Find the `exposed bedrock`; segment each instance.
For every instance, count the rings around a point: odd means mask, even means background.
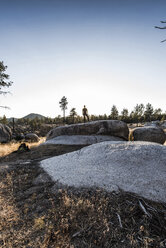
[[[52,139],[58,136],[67,135],[108,135],[117,137],[121,138],[125,140],[128,140],[129,130],[126,123],[122,121],[114,120],[103,120],[101,121],[97,121],[89,122],[85,123],[75,124],[64,126],[58,127],[51,130],[50,131],[47,135],[47,140]]]

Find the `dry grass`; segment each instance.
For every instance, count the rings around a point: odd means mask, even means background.
[[[2,156],[8,154],[5,158],[0,158],[1,163],[0,171],[0,248],[7,248],[103,248],[166,248],[166,205],[161,203],[157,203],[143,199],[133,194],[123,192],[115,193],[109,193],[100,189],[78,189],[65,187],[61,188],[58,184],[51,182],[34,185],[33,180],[43,173],[35,161],[28,165],[17,163],[20,158],[25,161],[30,158],[33,161],[48,156],[54,156],[78,149],[81,147],[61,146],[38,146],[39,143],[28,143],[32,151],[20,153],[10,153],[18,149],[19,144],[0,145],[0,149],[5,148],[0,151]],[[9,167],[2,167],[7,164]],[[40,143],[44,141],[40,139]],[[10,168],[10,161],[12,164]]]
[[[18,142],[16,143],[0,144],[0,157],[2,157],[8,155],[13,152],[16,151],[22,142],[20,143]],[[26,145],[28,145],[29,148],[35,147],[44,142],[45,140],[45,138],[43,137],[41,137],[39,142],[32,143],[26,142],[25,141]]]
[[[4,180],[4,184],[2,192],[3,196],[1,199],[1,205],[3,209],[0,214],[0,228],[1,232],[0,241],[0,247],[7,248],[21,247],[32,248],[94,248],[100,247],[107,248],[111,247],[126,248],[137,247],[148,248],[152,247],[156,248],[161,247],[165,247],[166,243],[165,237],[166,233],[166,218],[165,220],[166,209],[164,205],[145,200],[133,195],[122,192],[118,193],[108,193],[104,191],[95,189],[84,189],[77,191],[71,188],[60,189],[53,193],[51,191],[52,184],[43,186],[41,185],[42,190],[38,189],[34,192],[27,193],[29,186],[33,170],[29,171],[29,176],[25,176],[25,170],[20,169],[19,173],[15,171],[9,173]],[[139,203],[140,201],[144,206],[148,214],[145,214]],[[18,180],[24,175],[21,182]],[[12,180],[15,179],[14,185]],[[40,206],[40,212],[38,209]]]
[[[14,153],[7,157],[9,161],[8,165],[12,160],[12,166],[1,170],[0,177],[0,247],[5,248],[55,248],[115,248],[166,248],[166,205],[149,201],[132,194],[123,192],[115,193],[109,193],[100,189],[89,188],[79,189],[63,187],[50,181],[36,185],[32,184],[34,180],[39,174],[44,173],[35,162],[28,165],[17,163],[17,159],[21,156],[26,155]],[[41,158],[41,153],[49,156],[56,155],[71,151],[77,147],[58,146],[50,147],[41,146],[37,147],[26,153],[30,158]],[[14,158],[16,162],[13,164]]]

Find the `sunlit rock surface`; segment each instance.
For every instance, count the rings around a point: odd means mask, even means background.
[[[48,140],[41,145],[45,145],[52,144],[57,145],[89,145],[105,141],[124,141],[124,139],[118,137],[105,135],[61,135],[63,136],[58,136],[54,138]]]
[[[100,187],[110,191],[121,189],[132,192],[152,200],[166,202],[166,182],[165,178],[166,172],[166,147],[158,144],[147,142],[112,142],[108,141],[89,146],[77,151],[63,155],[50,158],[42,161],[41,166],[50,176],[53,180],[68,186],[83,187],[92,187],[90,186]]]

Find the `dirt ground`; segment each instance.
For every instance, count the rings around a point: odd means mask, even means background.
[[[30,151],[22,152],[15,152],[0,158],[0,247],[5,248],[13,248],[17,247],[22,248],[64,248],[86,248],[109,247],[113,248],[148,247],[166,247],[166,204],[150,201],[131,193],[122,191],[109,193],[99,188],[82,188],[78,189],[61,185],[57,182],[52,182],[51,178],[39,167],[39,163],[42,159],[74,151],[81,148],[81,146],[61,146],[50,145],[46,146],[31,147]]]

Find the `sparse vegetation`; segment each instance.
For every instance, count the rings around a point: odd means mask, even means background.
[[[11,143],[5,144],[0,144],[0,157],[2,157],[6,156],[15,151],[17,151],[18,147],[20,146],[21,142],[15,142],[17,143],[12,142]],[[40,141],[35,143],[30,143],[26,142],[25,141],[26,145],[28,145],[29,148],[35,147],[37,146],[45,141],[45,138],[43,137],[39,139],[41,140]]]
[[[109,193],[101,189],[89,188],[78,189],[70,187],[61,187],[57,184],[52,182],[46,182],[35,185],[33,180],[43,173],[35,161],[28,164],[23,163],[27,161],[27,157],[39,160],[41,159],[40,154],[42,151],[43,156],[51,156],[73,151],[77,147],[61,146],[47,149],[44,154],[43,146],[31,149],[30,153],[18,154],[12,154],[1,159],[2,164],[0,178],[1,185],[0,190],[0,201],[1,205],[0,218],[0,228],[1,232],[0,241],[0,247],[5,248],[24,247],[38,248],[69,247],[78,248],[114,247],[122,248],[139,247],[145,248],[152,247],[166,247],[166,221],[165,216],[166,212],[166,208],[165,204],[152,202],[144,199],[133,194],[123,192],[115,193],[116,192]]]
[[[157,203],[143,198],[131,193],[122,191],[110,193],[98,188],[78,188],[63,186],[50,180],[41,182],[37,184],[34,183],[38,176],[46,173],[39,167],[38,162],[43,159],[53,156],[59,155],[82,148],[82,146],[70,146],[56,145],[37,146],[46,139],[41,137],[40,142],[34,143],[26,143],[31,151],[17,151],[21,143],[0,144],[0,161],[1,165],[0,182],[0,229],[1,233],[0,238],[0,247],[5,248],[23,247],[30,248],[51,248],[55,247],[66,248],[95,248],[99,247],[112,248],[133,248],[166,247],[166,205],[163,203]],[[151,104],[147,104],[145,108],[143,104],[137,104],[131,113],[125,108],[120,115],[117,108],[114,104],[109,115],[101,115],[97,116],[91,115],[90,120],[99,120],[116,119],[128,122],[143,122],[151,120],[165,120],[165,114],[163,114],[161,109],[154,110]],[[58,125],[62,125],[64,119],[59,116],[53,119],[49,118],[19,119],[15,121],[15,131],[19,133],[33,132],[46,135],[50,129]],[[70,116],[66,117],[65,121],[69,124],[83,122],[83,117],[76,114],[76,110],[74,107],[70,112]],[[7,120],[5,116],[0,121],[5,124]],[[13,123],[9,124],[12,128]]]

